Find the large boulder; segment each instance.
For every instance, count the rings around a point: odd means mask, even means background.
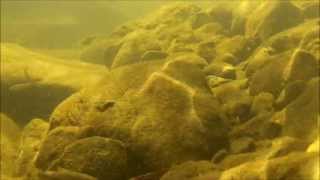
[[[50,120],[50,129],[53,129],[59,126],[81,126],[85,125],[92,114],[89,113],[92,110],[100,112],[106,110],[104,107],[108,106],[109,102],[112,102],[117,99],[128,93],[137,91],[143,84],[150,74],[160,69],[163,62],[156,61],[152,61],[123,66],[112,70],[100,81],[101,82],[90,88],[86,88],[79,92],[74,94],[58,105],[51,115]],[[131,74],[134,74],[134,76],[127,77]]]
[[[76,126],[81,127],[90,126],[92,130],[92,135],[96,135],[118,139],[129,144],[130,154],[129,160],[135,168],[144,167],[143,171],[137,169],[136,173],[142,174],[150,171],[169,167],[173,164],[179,163],[189,160],[197,160],[211,157],[212,153],[227,145],[226,144],[227,127],[220,117],[220,110],[219,102],[211,94],[206,82],[205,75],[201,70],[205,63],[203,59],[195,55],[185,56],[177,55],[169,59],[162,67],[154,66],[154,69],[150,68],[145,68],[147,63],[141,64],[137,64],[112,70],[114,79],[110,79],[103,84],[74,95],[57,107],[52,116],[50,122],[51,130],[62,126]],[[128,88],[129,90],[121,94],[111,92],[114,91],[122,90]],[[135,74],[135,79],[127,78],[128,74]],[[131,157],[135,158],[139,160],[132,160]],[[151,72],[156,70],[158,68],[158,72]]]
[[[257,9],[253,11],[247,21],[245,31],[246,36],[253,37],[257,37],[262,40],[266,40],[268,38],[273,35],[289,28],[297,25],[303,21],[302,17],[301,12],[298,7],[297,7],[288,1],[274,1],[270,2],[265,2],[260,5]]]
[[[207,157],[212,149],[218,150],[223,144],[220,143],[224,136],[225,128],[217,115],[213,116],[203,120],[199,119],[199,112],[195,111],[198,109],[193,109],[196,93],[189,87],[167,76],[159,74],[153,74],[145,84],[141,91],[141,99],[146,106],[143,113],[139,118],[133,127],[133,139],[135,139],[137,146],[146,147],[147,149],[144,153],[147,157],[146,159],[151,160],[150,164],[154,164],[155,167],[167,167],[171,165],[169,164],[182,162],[186,160],[195,160]],[[209,139],[212,143],[213,147],[210,148]],[[159,130],[158,127],[164,127]],[[149,114],[153,114],[151,118]],[[157,142],[153,141],[157,138]],[[215,139],[217,142],[215,145]],[[210,136],[208,136],[210,131]]]

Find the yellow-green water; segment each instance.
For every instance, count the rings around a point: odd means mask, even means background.
[[[0,111],[1,127],[1,167],[0,179],[9,180],[203,180],[319,180],[319,82],[320,58],[319,1],[263,1],[134,1],[19,1],[1,0],[1,107]]]

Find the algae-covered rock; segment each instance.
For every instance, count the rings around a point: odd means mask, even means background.
[[[199,38],[200,39],[205,40],[209,37],[207,36],[212,36],[212,37],[220,35],[225,35],[226,33],[226,31],[221,24],[213,22],[212,22],[205,24],[200,27],[194,31],[195,36]]]
[[[157,50],[148,50],[150,51],[146,51],[143,55],[142,54],[141,61],[158,60],[160,59],[164,59],[169,55],[161,51]]]
[[[284,84],[284,79],[283,74],[290,60],[290,57],[287,57],[291,54],[287,52],[283,54],[282,54],[280,59],[274,59],[258,71],[254,73],[251,79],[249,87],[250,93],[252,95],[256,95],[262,92],[267,92],[272,94],[276,97],[278,96],[283,88]]]
[[[299,152],[301,153],[292,153],[286,156],[274,159],[269,162],[266,167],[265,174],[265,178],[268,179],[276,179],[274,180],[283,179],[294,179],[309,180],[314,179],[314,180],[318,178],[318,173],[317,173],[319,165],[318,157],[318,153],[305,153]]]
[[[211,62],[212,60],[215,56],[216,55],[215,48],[216,45],[214,41],[210,40],[211,41],[205,41],[200,43],[197,48],[197,53],[202,57],[208,61],[206,62]]]
[[[239,60],[240,62],[246,59],[253,51],[257,46],[259,42],[254,38],[249,38],[244,36],[238,35],[230,38],[226,38],[219,43],[216,47],[216,51],[217,57],[222,56],[227,53],[229,53],[231,54]]]
[[[229,29],[231,25],[232,17],[232,11],[228,5],[222,3],[220,4],[215,5],[207,10],[207,12],[209,16],[212,20],[212,21],[220,23],[224,28]]]
[[[193,62],[188,61],[189,57],[178,57],[164,64],[162,68],[162,72],[163,72],[176,80],[177,80],[199,91],[205,92],[209,92],[206,81],[205,76],[205,75],[202,71],[201,66],[198,65]]]
[[[180,82],[173,79],[167,76],[159,74],[153,74],[148,80],[141,91],[142,100],[143,100],[149,104],[144,109],[143,115],[139,117],[133,128],[133,139],[135,139],[135,145],[148,148],[144,152],[147,161],[151,161],[147,164],[154,164],[155,167],[167,167],[174,163],[178,163],[187,160],[195,160],[203,158],[210,154],[210,144],[207,140],[213,139],[212,140],[213,151],[219,149],[224,144],[220,145],[219,143],[215,145],[214,139],[223,139],[225,129],[223,124],[220,119],[211,119],[210,122],[214,130],[211,131],[207,126],[210,137],[205,137],[206,129],[193,108],[194,90]],[[158,127],[164,127],[159,130]],[[157,142],[153,141],[157,138]]]
[[[85,89],[82,91],[74,94],[58,105],[51,115],[50,120],[50,129],[53,129],[59,126],[84,126],[91,117],[90,111],[98,108],[93,108],[110,101],[121,97],[127,93],[132,91],[134,92],[140,88],[150,74],[160,69],[163,62],[155,61],[149,61],[151,62],[146,62],[134,64],[117,68],[111,71],[110,74],[106,75],[101,82],[90,88]],[[127,77],[131,74],[134,74],[134,76]]]
[[[230,146],[230,152],[235,154],[239,153],[243,153],[253,151],[255,149],[254,140],[253,138],[247,137],[239,137],[241,138],[234,139],[231,141]]]
[[[273,1],[271,2],[265,2],[260,5],[257,9],[253,11],[247,21],[245,31],[246,36],[253,37],[258,37],[262,40],[265,40],[271,36],[277,33],[297,25],[303,21],[301,13],[298,7],[288,1]]]
[[[118,50],[117,54],[114,58],[112,65],[112,69],[123,65],[135,63],[141,61],[141,57],[143,53],[149,50],[161,50],[161,48],[155,37],[152,33],[145,30],[139,30],[141,31],[136,31],[131,33],[126,37],[124,42],[120,49]]]
[[[275,103],[276,103],[275,106],[277,109],[281,109],[283,108],[297,98],[303,91],[306,86],[306,82],[304,81],[296,81],[292,82],[288,82],[288,83],[284,89],[282,90]]]
[[[277,125],[273,123],[274,126],[273,129],[268,129],[273,131],[267,132],[266,132],[268,128],[272,123],[270,123],[270,119],[272,116],[274,114],[270,112],[266,113],[262,113],[255,116],[248,120],[244,123],[234,127],[230,134],[231,137],[238,137],[247,136],[254,137],[257,139],[262,139],[266,138],[266,134],[262,132],[264,132],[268,133],[272,136],[276,136],[280,134],[281,132],[281,126]]]
[[[273,110],[274,101],[274,97],[273,95],[269,93],[265,93],[263,92],[254,97],[253,102],[251,108],[251,114],[256,115],[260,113],[268,112],[272,112]]]
[[[36,167],[40,169],[47,170],[52,164],[54,162],[59,158],[64,151],[65,147],[72,143],[78,139],[80,135],[79,128],[75,127],[60,127],[50,131],[50,132],[43,141],[36,159],[35,162]]]
[[[210,172],[210,173],[214,171],[216,176],[211,175],[211,177],[215,177],[218,178],[220,173],[218,169],[212,163],[208,161],[189,161],[173,167],[166,173],[161,177],[161,180],[171,180],[175,179],[184,180],[188,180],[192,179],[192,180],[204,178],[205,177],[200,177],[202,176]]]
[[[306,18],[319,18],[320,16],[320,12],[319,14],[320,9],[320,5],[318,1],[311,1],[306,3],[305,3],[302,8],[302,13],[305,19]]]
[[[114,57],[116,56],[118,52],[122,45],[122,41],[118,39],[108,39],[110,40],[95,41],[83,49],[81,55],[81,60],[92,63],[101,64],[106,65],[108,68],[112,65]]]
[[[317,124],[319,120],[317,117],[319,110],[319,78],[313,78],[307,83],[307,87],[304,90],[302,94],[293,101],[281,112],[284,115],[279,118],[279,122],[283,125],[283,134],[286,135],[304,139],[309,141],[314,139],[318,133]],[[300,128],[302,123],[304,128]]]
[[[319,47],[320,47],[319,43],[320,39],[320,29],[319,24],[317,25],[311,26],[309,27],[313,29],[311,29],[305,33],[305,34],[302,40],[301,41],[299,46],[300,48],[309,52],[319,61],[320,57],[320,52]]]
[[[227,170],[222,173],[220,179],[223,180],[228,180],[237,179],[241,180],[252,179],[264,179],[264,169],[266,165],[266,162],[264,161],[254,161],[246,163]]]
[[[19,158],[17,159],[16,166],[16,175],[21,176],[31,173],[32,173],[33,169],[33,164],[36,156],[39,151],[42,140],[46,135],[49,126],[48,122],[45,121],[41,119],[33,119],[25,126],[22,132],[22,135],[20,145],[20,149]]]
[[[8,176],[8,178],[14,175],[15,171],[15,167],[16,163],[15,162],[18,157],[18,151],[20,136],[20,129],[16,123],[10,118],[6,115],[2,113],[0,115],[0,121],[1,137],[0,135],[1,141],[1,145],[0,164],[1,176]]]
[[[242,180],[251,179],[270,179],[274,180],[287,179],[294,179],[296,178],[305,180],[310,179],[315,179],[314,172],[315,168],[316,170],[317,163],[316,159],[317,153],[300,153],[292,153],[286,156],[269,160],[264,160],[252,161],[233,168],[227,170],[223,172],[220,179],[225,180],[238,179]]]
[[[200,12],[198,13],[193,16],[192,15],[191,22],[191,27],[194,29],[196,29],[202,26],[211,22],[211,18],[210,17],[207,13],[203,12]]]
[[[300,80],[307,81],[312,78],[319,75],[319,63],[313,55],[305,51],[301,50],[296,50],[292,55],[292,57],[286,68],[284,72],[284,79],[287,81],[298,81]]]
[[[274,54],[282,53],[283,52],[294,49],[301,46],[302,42],[305,42],[302,44],[307,44],[310,43],[318,38],[316,29],[318,28],[318,20],[307,20],[302,23],[298,25],[276,34],[270,37],[269,39],[262,43],[264,48],[268,48],[268,47],[272,48]],[[316,47],[316,43],[313,43],[314,47]]]
[[[61,168],[67,169],[73,171],[90,175],[99,179],[121,180],[126,177],[127,163],[127,157],[126,150],[123,144],[119,141],[107,138],[97,137],[90,137],[75,141],[66,147],[62,154],[57,161],[56,160],[50,169],[53,170]]]
[[[277,138],[272,141],[272,144],[269,152],[268,153],[268,158],[274,158],[284,156],[289,154],[293,152],[303,152],[307,149],[308,145],[308,142],[303,140],[286,136],[282,136],[284,137]]]

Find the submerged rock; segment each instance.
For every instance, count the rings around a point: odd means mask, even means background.
[[[126,150],[123,144],[119,141],[111,139],[99,137],[91,137],[87,138],[81,139],[72,143],[65,148],[62,154],[57,161],[54,162],[50,170],[54,170],[60,168],[64,168],[73,171],[88,174],[99,179],[122,180],[127,176],[126,172],[127,168],[127,159]]]
[[[33,173],[34,169],[34,164],[35,158],[40,149],[40,146],[44,137],[45,137],[49,126],[48,122],[45,121],[41,119],[33,119],[25,126],[22,132],[21,142],[20,143],[20,150],[19,157],[16,162],[16,175],[18,176],[22,176],[28,174]]]
[[[50,132],[45,138],[42,143],[38,154],[35,163],[36,167],[40,169],[46,170],[52,166],[52,163],[56,161],[61,155],[64,151],[65,147],[72,143],[78,139],[80,135],[79,128],[73,127],[60,127],[50,131]]]
[[[198,179],[205,178],[200,176],[202,176],[208,173],[210,173],[214,172],[215,174],[215,176],[211,175],[212,179],[214,177],[219,178],[220,173],[218,169],[212,163],[208,161],[189,161],[171,168],[168,172],[161,177],[161,180],[170,180],[177,179],[181,180]]]
[[[292,153],[287,156],[270,160],[266,160],[252,161],[230,169],[223,172],[220,179],[224,180],[239,179],[243,180],[248,179],[288,179],[297,178],[306,180],[315,178],[313,171],[317,165],[316,158],[316,154],[308,153]],[[310,172],[310,168],[312,169]]]
[[[304,139],[308,141],[312,141],[316,137],[318,133],[317,124],[319,121],[317,115],[319,111],[319,78],[313,78],[308,82],[306,87],[301,95],[292,102],[273,119],[283,125],[283,135],[287,135],[290,136]],[[304,128],[300,128],[302,123]]]
[[[20,136],[20,129],[16,123],[10,118],[6,115],[2,113],[0,113],[0,119],[1,141],[0,164],[1,176],[8,176],[8,178],[14,175],[15,171],[15,162],[18,157],[18,151]]]
[[[319,61],[311,54],[305,51],[301,50],[296,50],[293,54],[291,59],[286,68],[284,72],[284,78],[285,80],[290,82],[302,80],[304,81],[308,81],[310,79],[319,75]]]
[[[265,40],[271,36],[277,33],[299,24],[303,21],[303,19],[299,8],[294,5],[288,1],[274,1],[270,2],[264,2],[254,11],[252,13],[248,19],[246,25],[246,29],[245,34],[250,37],[258,37],[262,40]]]

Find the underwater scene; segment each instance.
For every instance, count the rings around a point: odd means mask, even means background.
[[[1,97],[0,119],[1,124],[0,179],[5,180],[320,180],[319,154],[320,116],[319,100],[320,66],[320,2],[316,0],[213,0],[202,1],[190,0],[126,0],[1,0],[1,79],[0,83]]]

